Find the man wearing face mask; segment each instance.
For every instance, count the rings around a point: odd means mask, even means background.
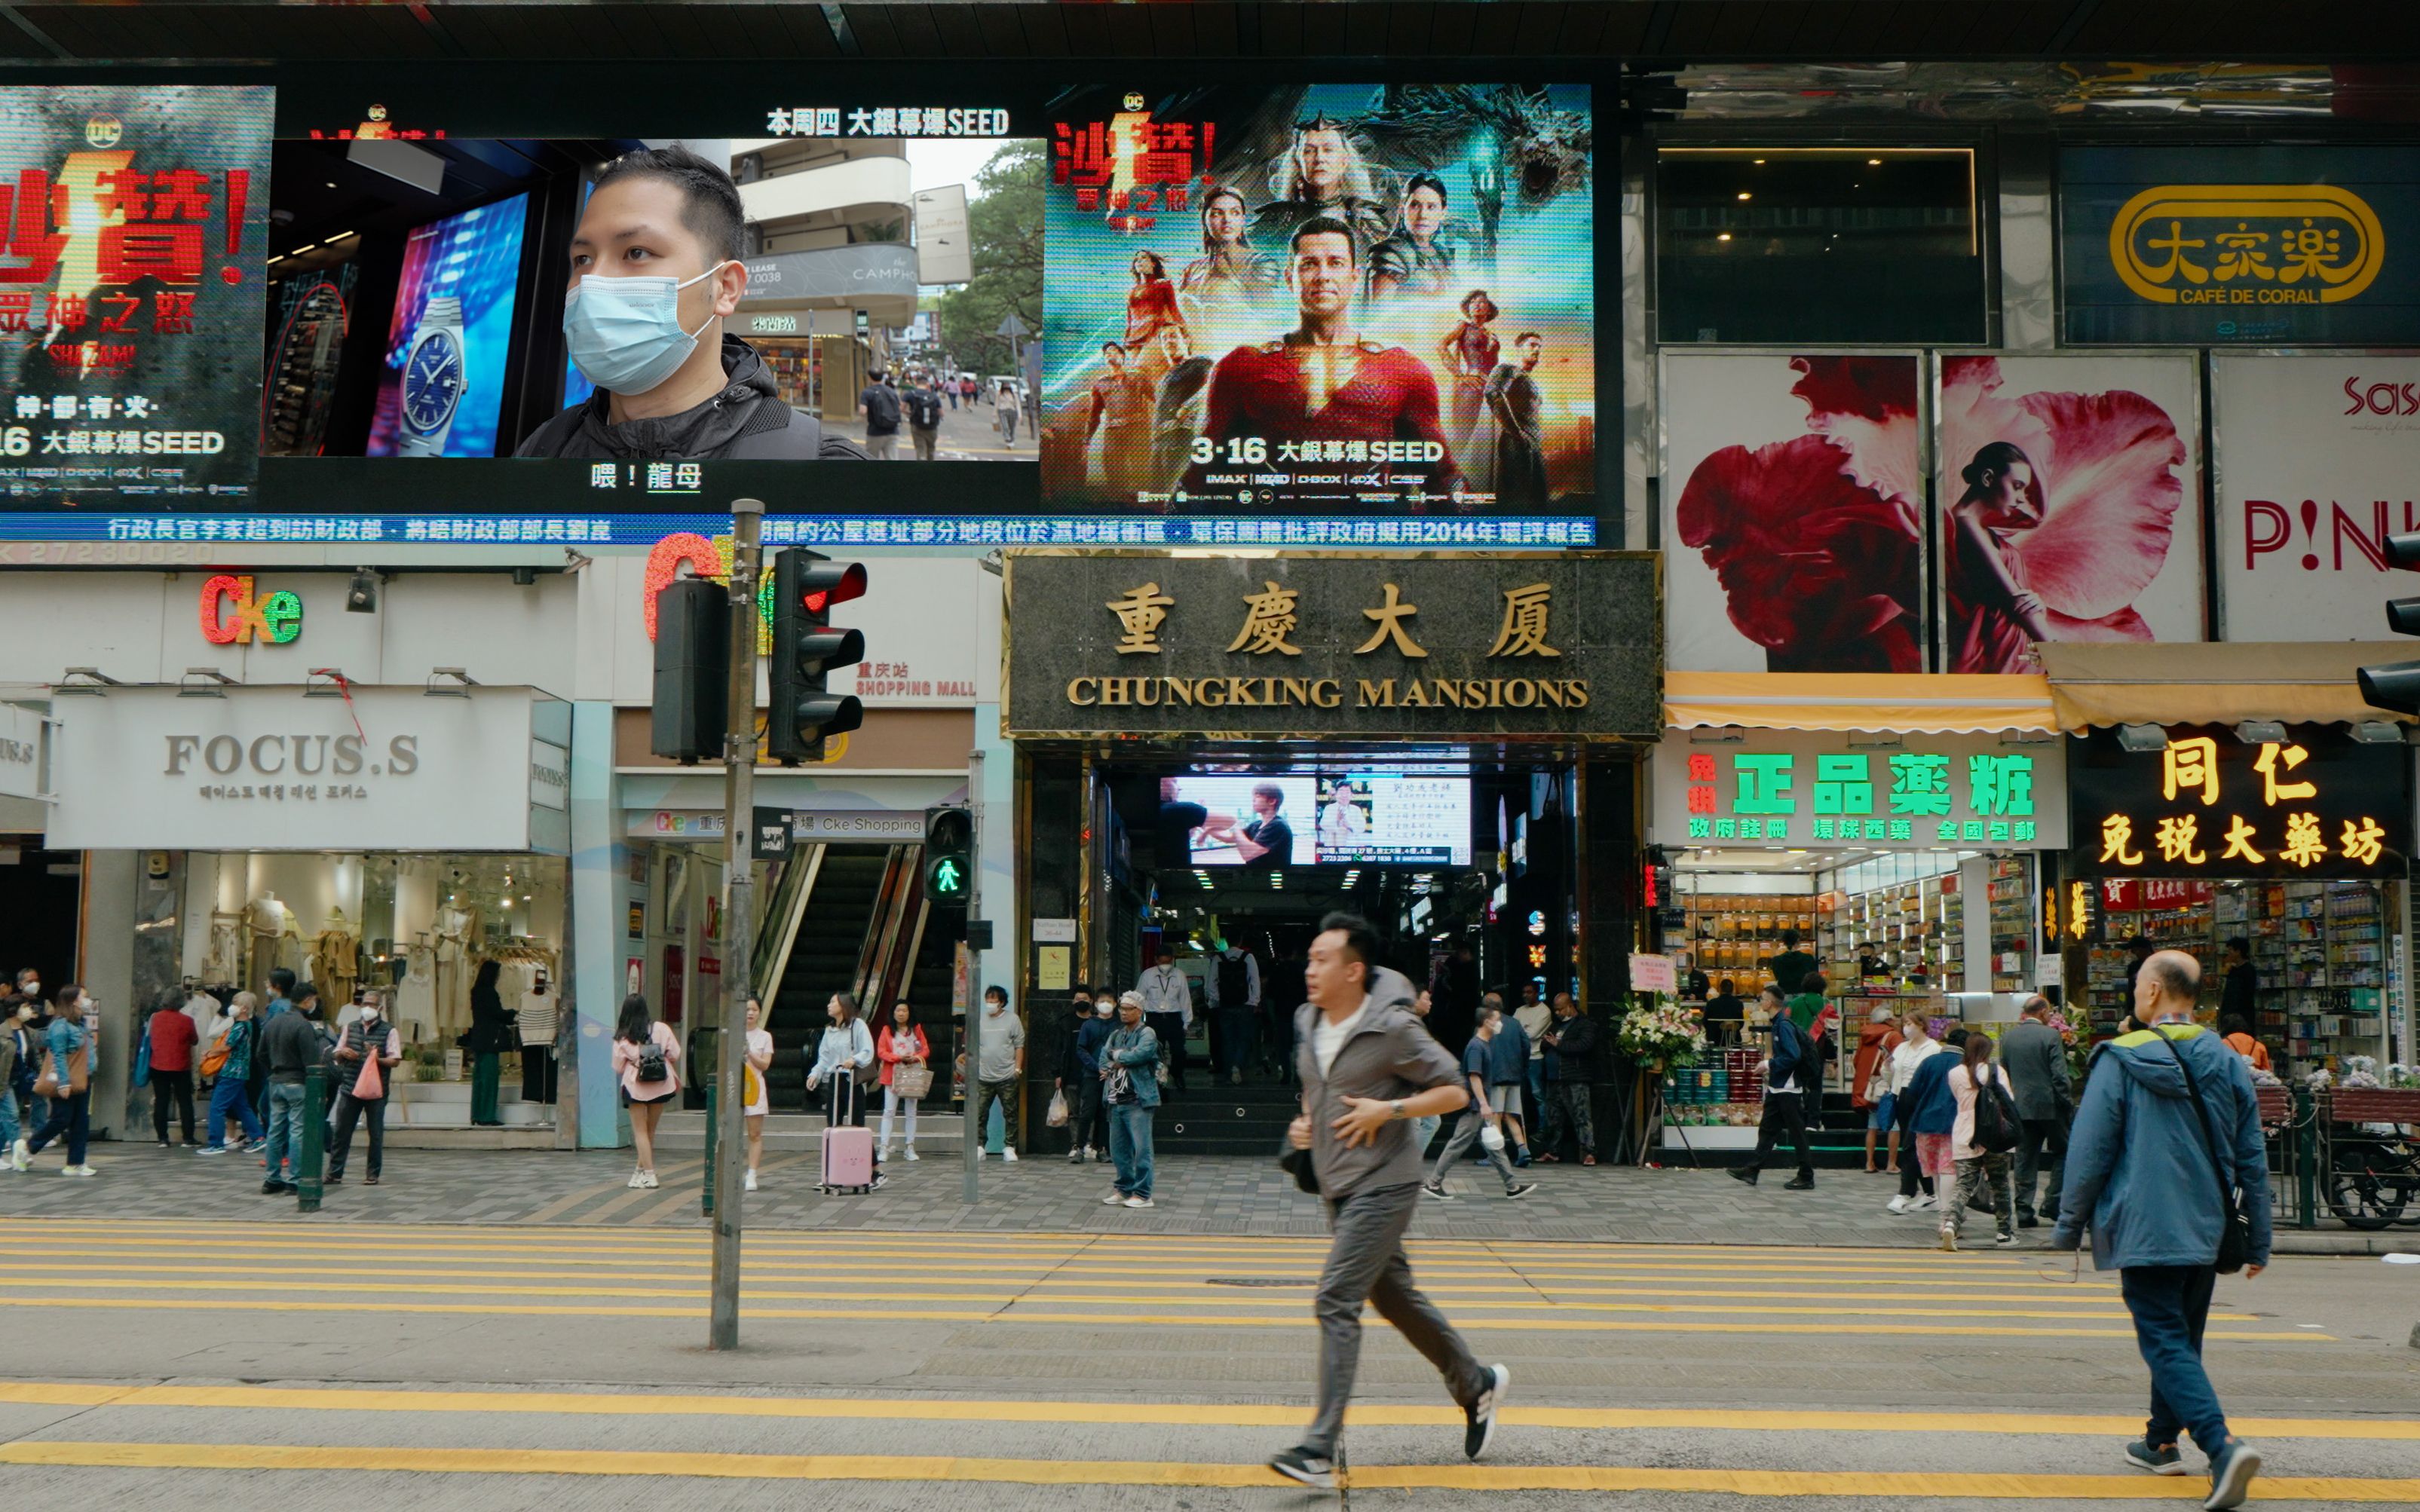
[[[1105,992],[1088,1001],[1079,994],[1078,1007],[1082,1016],[1075,1027],[1069,1065],[1061,1082],[1072,1103],[1070,1163],[1075,1165],[1088,1159],[1097,1162],[1109,1159],[1108,1110],[1100,1077],[1100,1052],[1116,1027],[1114,1000]]]
[[[400,1034],[384,1019],[381,995],[375,990],[363,993],[358,1017],[343,1030],[333,1057],[340,1087],[335,1099],[335,1128],[328,1150],[323,1184],[331,1187],[341,1184],[355,1126],[366,1116],[368,1141],[366,1185],[378,1185],[381,1180],[384,1104],[393,1069],[402,1059]],[[380,1069],[376,1096],[363,1096],[360,1081],[365,1063],[374,1057]]]
[[[702,458],[779,459],[862,458],[865,454],[782,400],[773,375],[749,345],[722,330],[746,292],[744,210],[733,181],[723,168],[680,147],[630,151],[605,167],[593,187],[569,247],[571,279],[562,319],[569,356],[597,390],[592,397],[546,422],[518,447],[517,456],[633,459]]]

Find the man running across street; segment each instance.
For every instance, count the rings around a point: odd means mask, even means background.
[[[1315,1301],[1322,1335],[1318,1412],[1301,1443],[1272,1458],[1271,1469],[1306,1486],[1334,1488],[1336,1453],[1357,1365],[1364,1304],[1374,1308],[1438,1369],[1466,1414],[1465,1454],[1476,1460],[1488,1446],[1510,1376],[1504,1365],[1481,1366],[1451,1325],[1414,1286],[1403,1242],[1419,1199],[1419,1156],[1409,1136],[1411,1120],[1447,1113],[1464,1101],[1453,1061],[1410,1013],[1413,988],[1400,974],[1377,965],[1377,945],[1368,924],[1353,915],[1329,914],[1311,948],[1305,977],[1310,999],[1296,1013],[1302,1111],[1288,1132],[1293,1148],[1307,1150],[1331,1218],[1332,1242]]]

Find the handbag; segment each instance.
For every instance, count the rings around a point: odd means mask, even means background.
[[[762,1080],[756,1068],[752,1064],[743,1065],[743,1082],[744,1106],[752,1107],[763,1099],[764,1091]]]
[[[668,1080],[670,1076],[668,1065],[660,1043],[655,1040],[651,1027],[649,1038],[637,1052],[635,1067],[638,1084],[643,1085],[659,1083]]]
[[[1053,1128],[1064,1127],[1069,1120],[1069,1109],[1063,1090],[1055,1090],[1047,1110],[1046,1120],[1047,1126]]]
[[[150,1036],[147,1033],[140,1037],[135,1063],[132,1073],[132,1087],[142,1088],[148,1085],[151,1068],[150,1059]]]
[[[351,1086],[351,1094],[357,1102],[379,1101],[385,1096],[385,1088],[376,1044],[367,1044],[362,1068]]]
[[[895,1064],[893,1070],[891,1088],[896,1099],[903,1102],[920,1101],[931,1091],[933,1073],[928,1066]]]
[[[213,1046],[203,1057],[199,1066],[199,1074],[205,1080],[215,1079],[224,1069],[231,1056],[231,1047],[228,1042],[232,1035],[231,1026],[229,1032],[221,1036]]]
[[[2217,1157],[2213,1133],[2193,1072],[2167,1034],[2154,1025],[2152,1031],[2162,1041],[2184,1075],[2196,1116],[2195,1123],[2220,1196],[2223,1217],[2214,1267],[2219,1273],[2231,1274],[2240,1272],[2248,1261],[2252,1249],[2252,1226],[2248,1209],[2248,1194],[2240,1182],[2230,1189]]]

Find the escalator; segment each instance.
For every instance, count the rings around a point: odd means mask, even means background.
[[[799,1111],[807,1107],[804,1079],[814,1045],[827,1023],[826,1004],[833,992],[856,990],[870,933],[875,930],[887,877],[896,869],[893,847],[824,846],[777,989],[770,1002],[767,1025],[777,1044],[768,1088],[770,1105],[777,1111]]]

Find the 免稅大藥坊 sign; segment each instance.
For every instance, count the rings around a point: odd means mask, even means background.
[[[2412,843],[2411,748],[2402,742],[2362,743],[2335,726],[2288,726],[2283,741],[2244,742],[2226,727],[2172,727],[2161,750],[2127,750],[2112,730],[2099,729],[2069,740],[2069,785],[2072,839],[2069,871],[2086,876],[2378,878],[2401,876]]]

